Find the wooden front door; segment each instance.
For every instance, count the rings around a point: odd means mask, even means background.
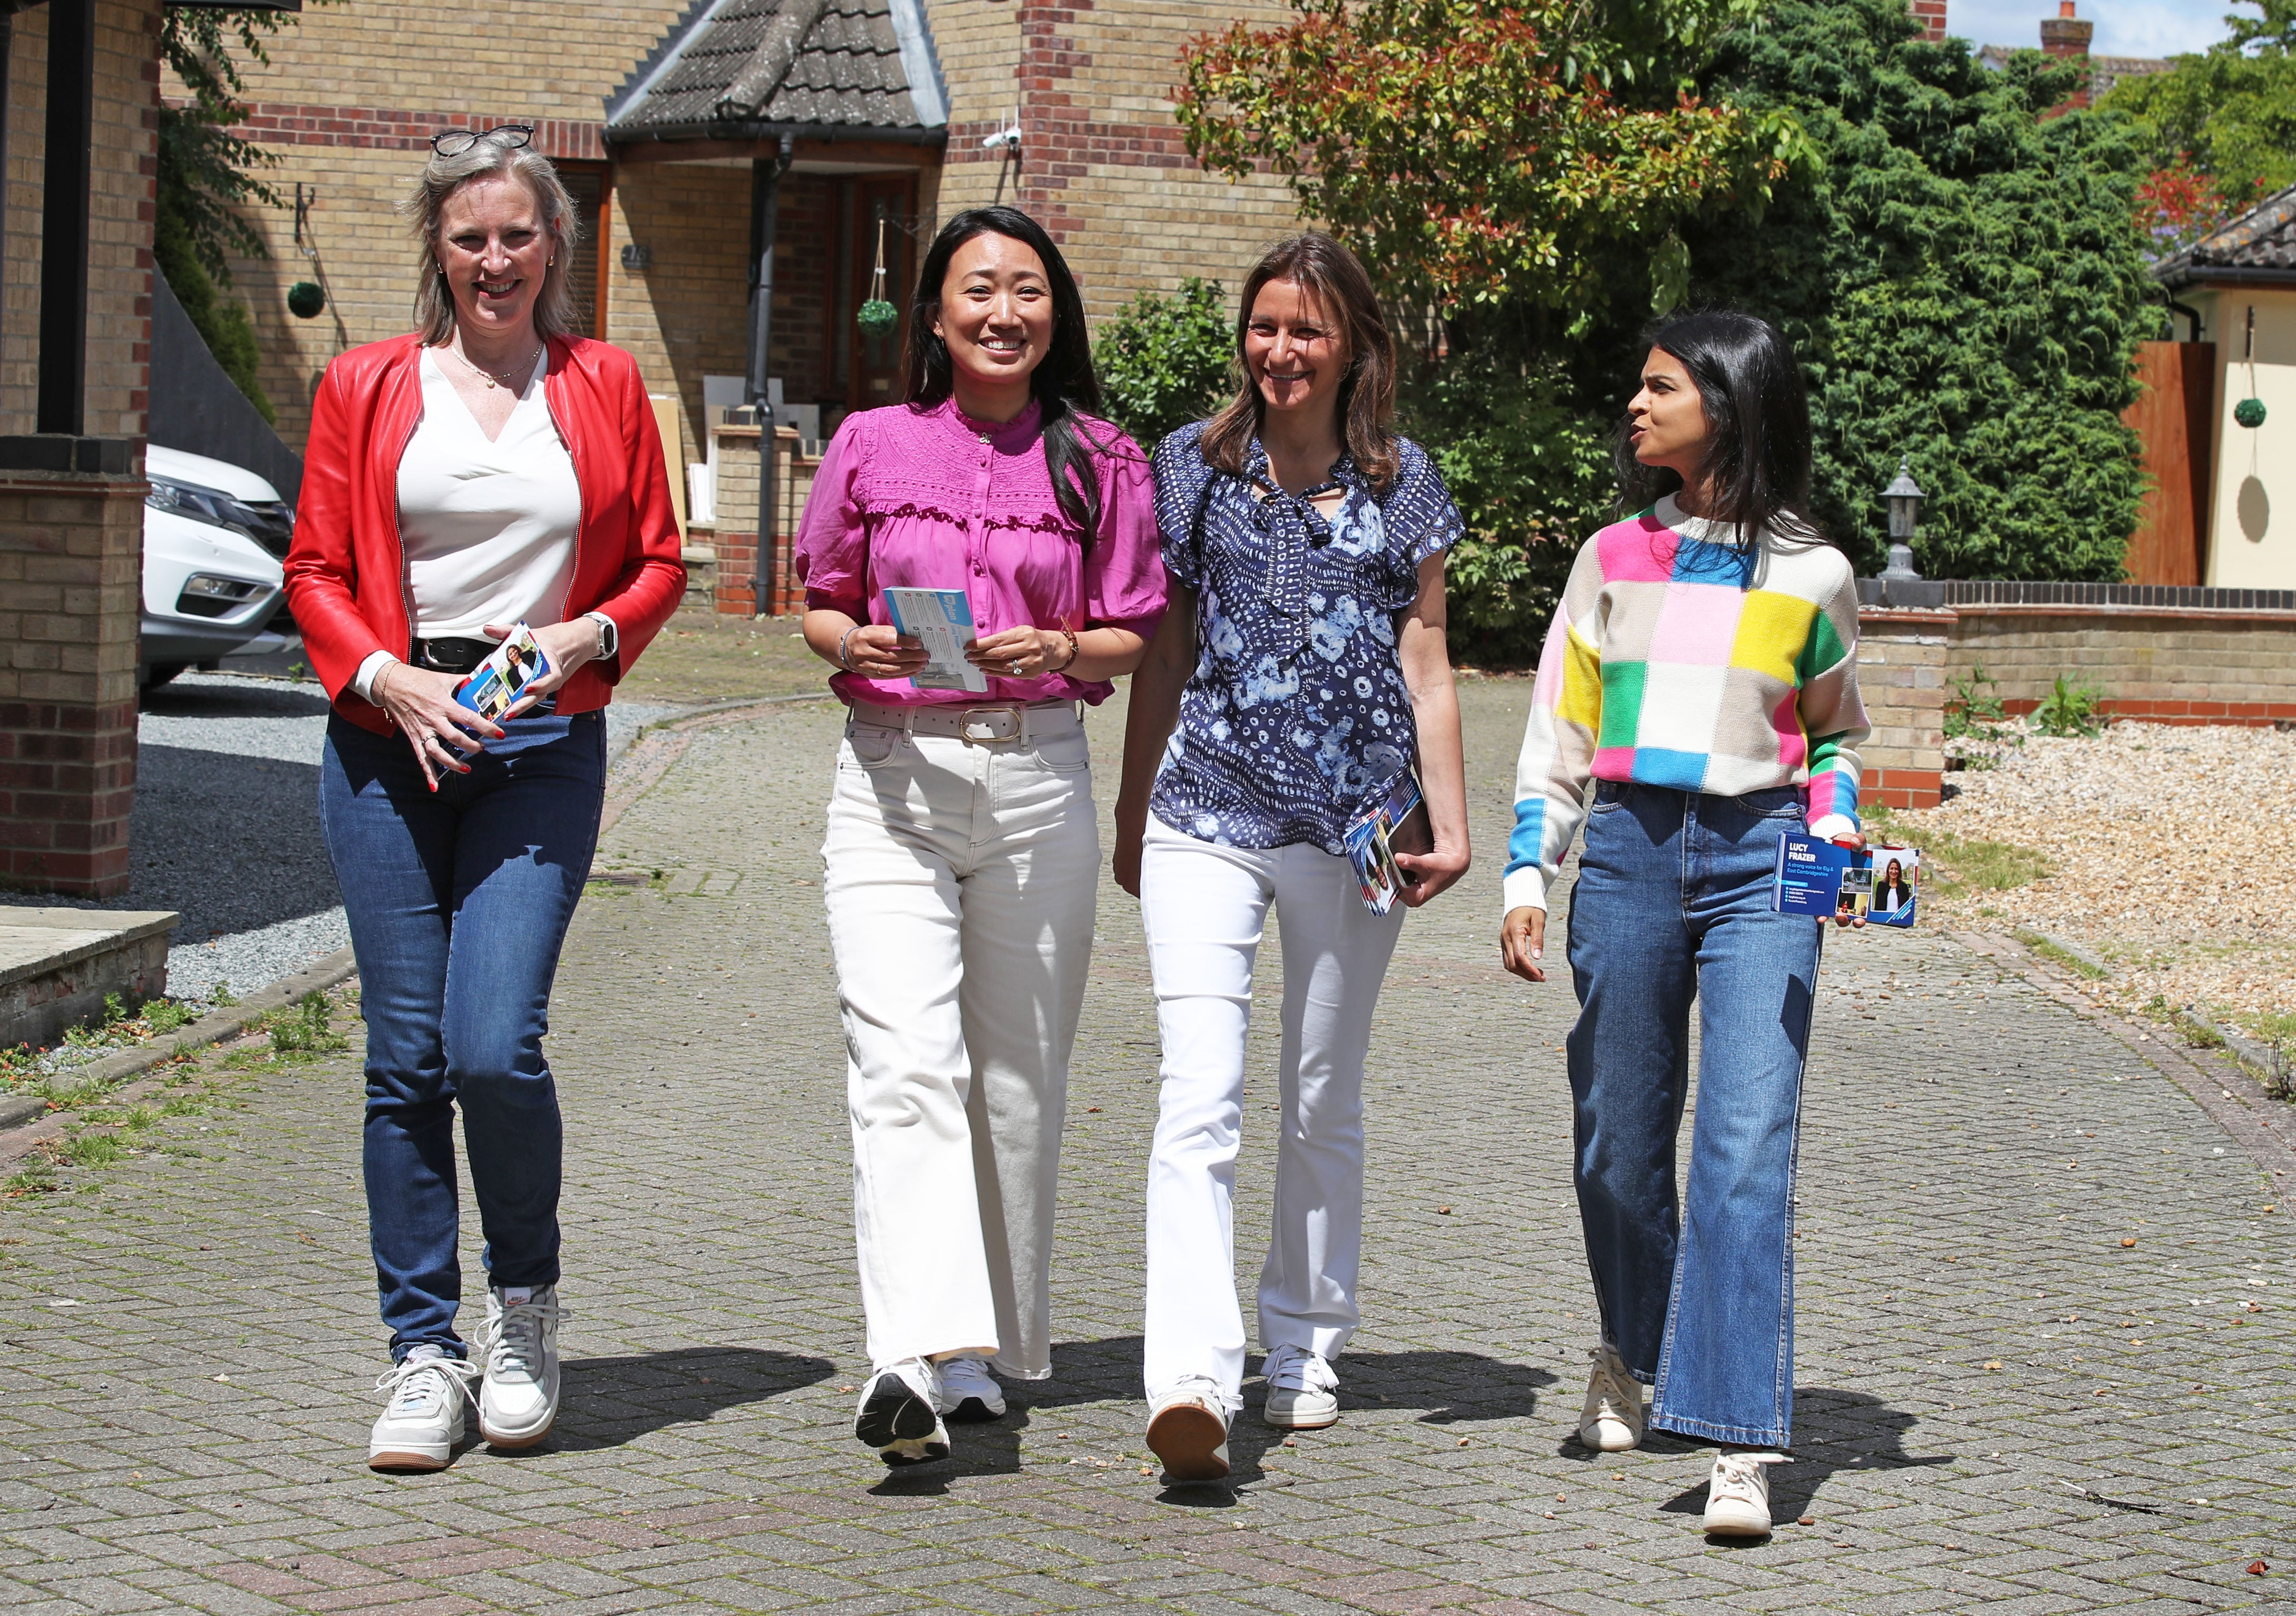
[[[853,362],[847,367],[847,405],[853,409],[873,408],[899,401],[902,397],[908,310],[920,253],[917,247],[916,182],[913,175],[866,176],[851,182],[851,206],[845,211],[850,233],[844,256],[850,271],[842,315]],[[855,316],[870,294],[882,225],[886,271],[883,296],[900,310],[902,318],[893,329],[878,335],[860,330]]]

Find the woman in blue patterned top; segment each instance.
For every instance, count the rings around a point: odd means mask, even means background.
[[[1347,826],[1414,766],[1430,810],[1432,850],[1396,856],[1402,906],[1423,905],[1464,874],[1469,859],[1461,732],[1445,643],[1444,554],[1462,529],[1458,513],[1425,452],[1390,432],[1394,349],[1363,267],[1330,236],[1310,232],[1276,244],[1246,278],[1237,332],[1243,385],[1220,414],[1166,438],[1153,460],[1170,607],[1133,683],[1117,823],[1116,878],[1142,901],[1163,1044],[1161,1102],[1148,1181],[1145,1366],[1150,1445],[1176,1480],[1225,1477],[1228,1423],[1239,1407],[1246,1338],[1234,1281],[1232,1200],[1254,959],[1269,906],[1278,912],[1284,971],[1279,1157],[1271,1243],[1258,1291],[1268,1424],[1295,1430],[1331,1425],[1339,1415],[1332,1360],[1356,1328],[1363,1182],[1362,1079],[1374,1010],[1405,909],[1373,914],[1343,847]]]

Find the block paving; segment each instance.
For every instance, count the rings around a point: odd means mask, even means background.
[[[261,1079],[241,1107],[169,1122],[164,1148],[0,1204],[0,1603],[23,1612],[762,1612],[1583,1613],[1714,1611],[2148,1612],[2290,1608],[2296,1546],[2285,1219],[2255,1087],[2211,1063],[2232,1132],[2166,1076],[2182,1059],[1950,938],[1868,932],[1830,939],[1802,1145],[1796,1455],[1775,1477],[1781,1530],[1760,1546],[1710,1545],[1698,1531],[1706,1455],[1661,1437],[1635,1454],[1593,1456],[1571,1439],[1594,1318],[1568,1176],[1567,981],[1518,985],[1496,967],[1496,870],[1524,685],[1495,681],[1465,695],[1480,864],[1462,890],[1407,922],[1371,1057],[1366,1325],[1343,1360],[1343,1422],[1288,1440],[1244,1417],[1233,1487],[1166,1487],[1144,1462],[1138,1378],[1142,1182],[1156,1094],[1154,1021],[1134,904],[1108,885],[1073,1087],[1056,1276],[1057,1368],[996,1425],[960,1428],[950,1463],[890,1476],[849,1434],[859,1349],[839,1035],[819,911],[819,841],[839,710],[798,703],[703,730],[609,833],[601,862],[644,883],[594,885],[568,941],[551,1044],[567,1110],[565,1412],[551,1442],[519,1456],[471,1448],[443,1474],[386,1479],[361,1464],[382,1354],[364,1246],[356,1055]],[[1246,1281],[1255,1274],[1272,1176],[1270,1039],[1258,1037],[1238,1218]],[[1115,704],[1092,720],[1106,807],[1122,718]]]

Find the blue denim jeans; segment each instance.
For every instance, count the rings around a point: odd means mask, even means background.
[[[558,1280],[562,1125],[553,1079],[542,1050],[551,988],[565,931],[587,877],[599,829],[605,770],[603,713],[533,715],[512,721],[464,775],[445,773],[433,794],[402,736],[375,734],[336,717],[330,721],[320,790],[323,833],[344,896],[367,1028],[364,1161],[373,1256],[394,1360],[426,1342],[466,1356],[453,1325],[462,1293],[453,1112],[460,1106],[470,1177],[486,1242],[484,1261],[495,1285],[541,1285]]]
[[[1768,900],[1779,833],[1805,828],[1803,802],[1792,787],[1733,798],[1601,782],[1587,817],[1580,874],[1571,900],[1567,952],[1581,1010],[1566,1047],[1576,1109],[1576,1180],[1585,1238],[1606,1335],[1636,1378],[1655,1383],[1651,1423],[1669,1431],[1725,1443],[1784,1448],[1790,1442],[1792,1393],[1792,1223],[1799,1106],[1823,931],[1811,918],[1772,913]],[[1687,1092],[1688,1021],[1693,1000],[1699,1005],[1701,1059],[1685,1210],[1677,1206],[1677,1144]]]

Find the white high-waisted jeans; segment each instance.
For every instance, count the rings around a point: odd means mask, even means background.
[[[1150,1164],[1146,1207],[1145,1388],[1152,1401],[1190,1375],[1213,1377],[1232,1411],[1239,1407],[1246,1341],[1234,1280],[1233,1203],[1253,967],[1269,903],[1276,907],[1284,975],[1280,1065],[1280,1133],[1272,1237],[1257,1297],[1262,1349],[1290,1342],[1330,1358],[1341,1351],[1359,1321],[1356,1295],[1360,1255],[1364,1169],[1362,1078],[1375,1004],[1402,923],[1403,906],[1375,917],[1364,906],[1349,861],[1305,844],[1261,850],[1217,846],[1170,829],[1152,816],[1144,846],[1141,897],[1162,1044],[1160,1111]]]
[[[964,1350],[993,1351],[996,1368],[1018,1379],[1050,1374],[1049,1262],[1067,1076],[1092,949],[1099,852],[1086,734],[1073,707],[1029,709],[1026,738],[986,744],[853,721],[840,749],[824,849],[824,893],[847,1043],[858,1263],[872,1365]]]

